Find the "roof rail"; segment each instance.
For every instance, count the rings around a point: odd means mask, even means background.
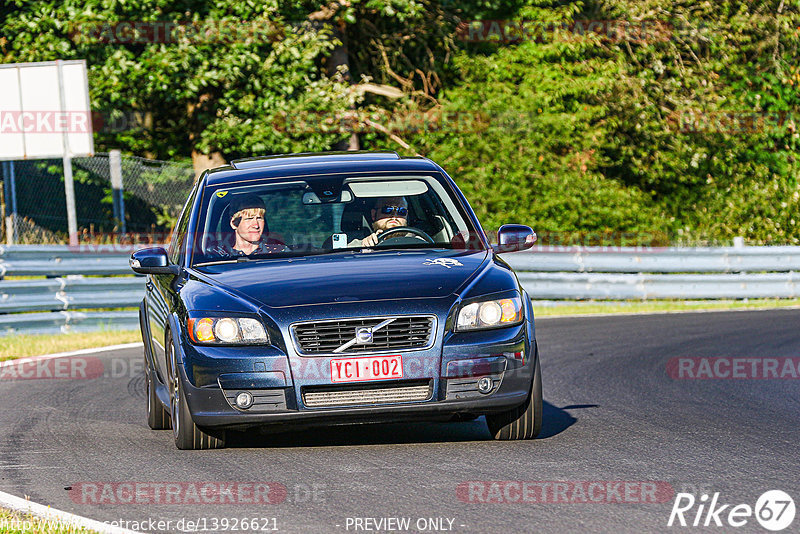
[[[337,152],[313,152],[290,154],[285,154],[239,159],[231,161],[230,165],[235,169],[248,169],[292,164],[319,163],[333,161],[359,161],[392,160],[401,159],[395,151],[339,151]]]

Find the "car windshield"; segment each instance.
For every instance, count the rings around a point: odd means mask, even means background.
[[[274,179],[238,185],[225,184],[206,188],[193,247],[193,265],[271,257],[299,256],[351,251],[429,248],[452,249],[484,249],[481,238],[446,182],[433,176],[361,176],[357,177],[308,177],[278,181]]]

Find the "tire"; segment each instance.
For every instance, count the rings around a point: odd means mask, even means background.
[[[154,430],[165,430],[171,428],[171,421],[169,412],[163,406],[156,395],[153,374],[145,362],[147,409],[147,422],[149,427]]]
[[[225,448],[224,434],[215,436],[205,432],[195,425],[188,408],[172,342],[168,341],[166,345],[168,353],[167,358],[170,368],[170,396],[172,428],[176,447],[182,450],[196,450]]]
[[[516,440],[533,439],[539,434],[542,424],[542,381],[537,349],[535,369],[530,392],[526,401],[520,406],[509,411],[496,414],[486,414],[486,420],[489,431],[495,440]]]

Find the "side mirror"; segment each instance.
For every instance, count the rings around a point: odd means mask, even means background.
[[[497,253],[513,252],[528,249],[533,246],[537,239],[535,232],[529,226],[514,224],[503,225],[498,231],[497,238],[497,244],[493,245],[493,249]]]
[[[140,274],[169,274],[176,275],[180,273],[180,268],[176,265],[170,264],[166,250],[160,247],[154,247],[137,250],[133,253],[129,261],[130,266],[133,271]]]

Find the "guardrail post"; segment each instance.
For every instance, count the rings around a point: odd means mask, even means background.
[[[75,203],[74,182],[72,164],[72,159],[70,155],[64,155],[63,160],[65,191],[68,225],[69,242],[70,246],[77,247],[78,243],[77,223],[77,219]]]
[[[62,137],[63,149],[63,164],[65,193],[67,216],[69,240],[69,245],[76,248],[78,244],[77,221],[72,163],[72,152],[69,145],[68,131],[64,129]],[[58,79],[61,110],[64,113],[67,109],[64,88],[63,63],[61,60],[57,60],[58,70]]]
[[[3,162],[3,173],[5,189],[5,212],[6,238],[7,245],[13,245],[15,241],[16,220],[17,212],[16,192],[15,181],[15,169],[13,161]]]
[[[109,153],[110,176],[112,189],[114,218],[118,220],[122,235],[126,233],[125,211],[124,207],[123,188],[123,180],[121,158],[121,154],[120,150],[111,150]]]

